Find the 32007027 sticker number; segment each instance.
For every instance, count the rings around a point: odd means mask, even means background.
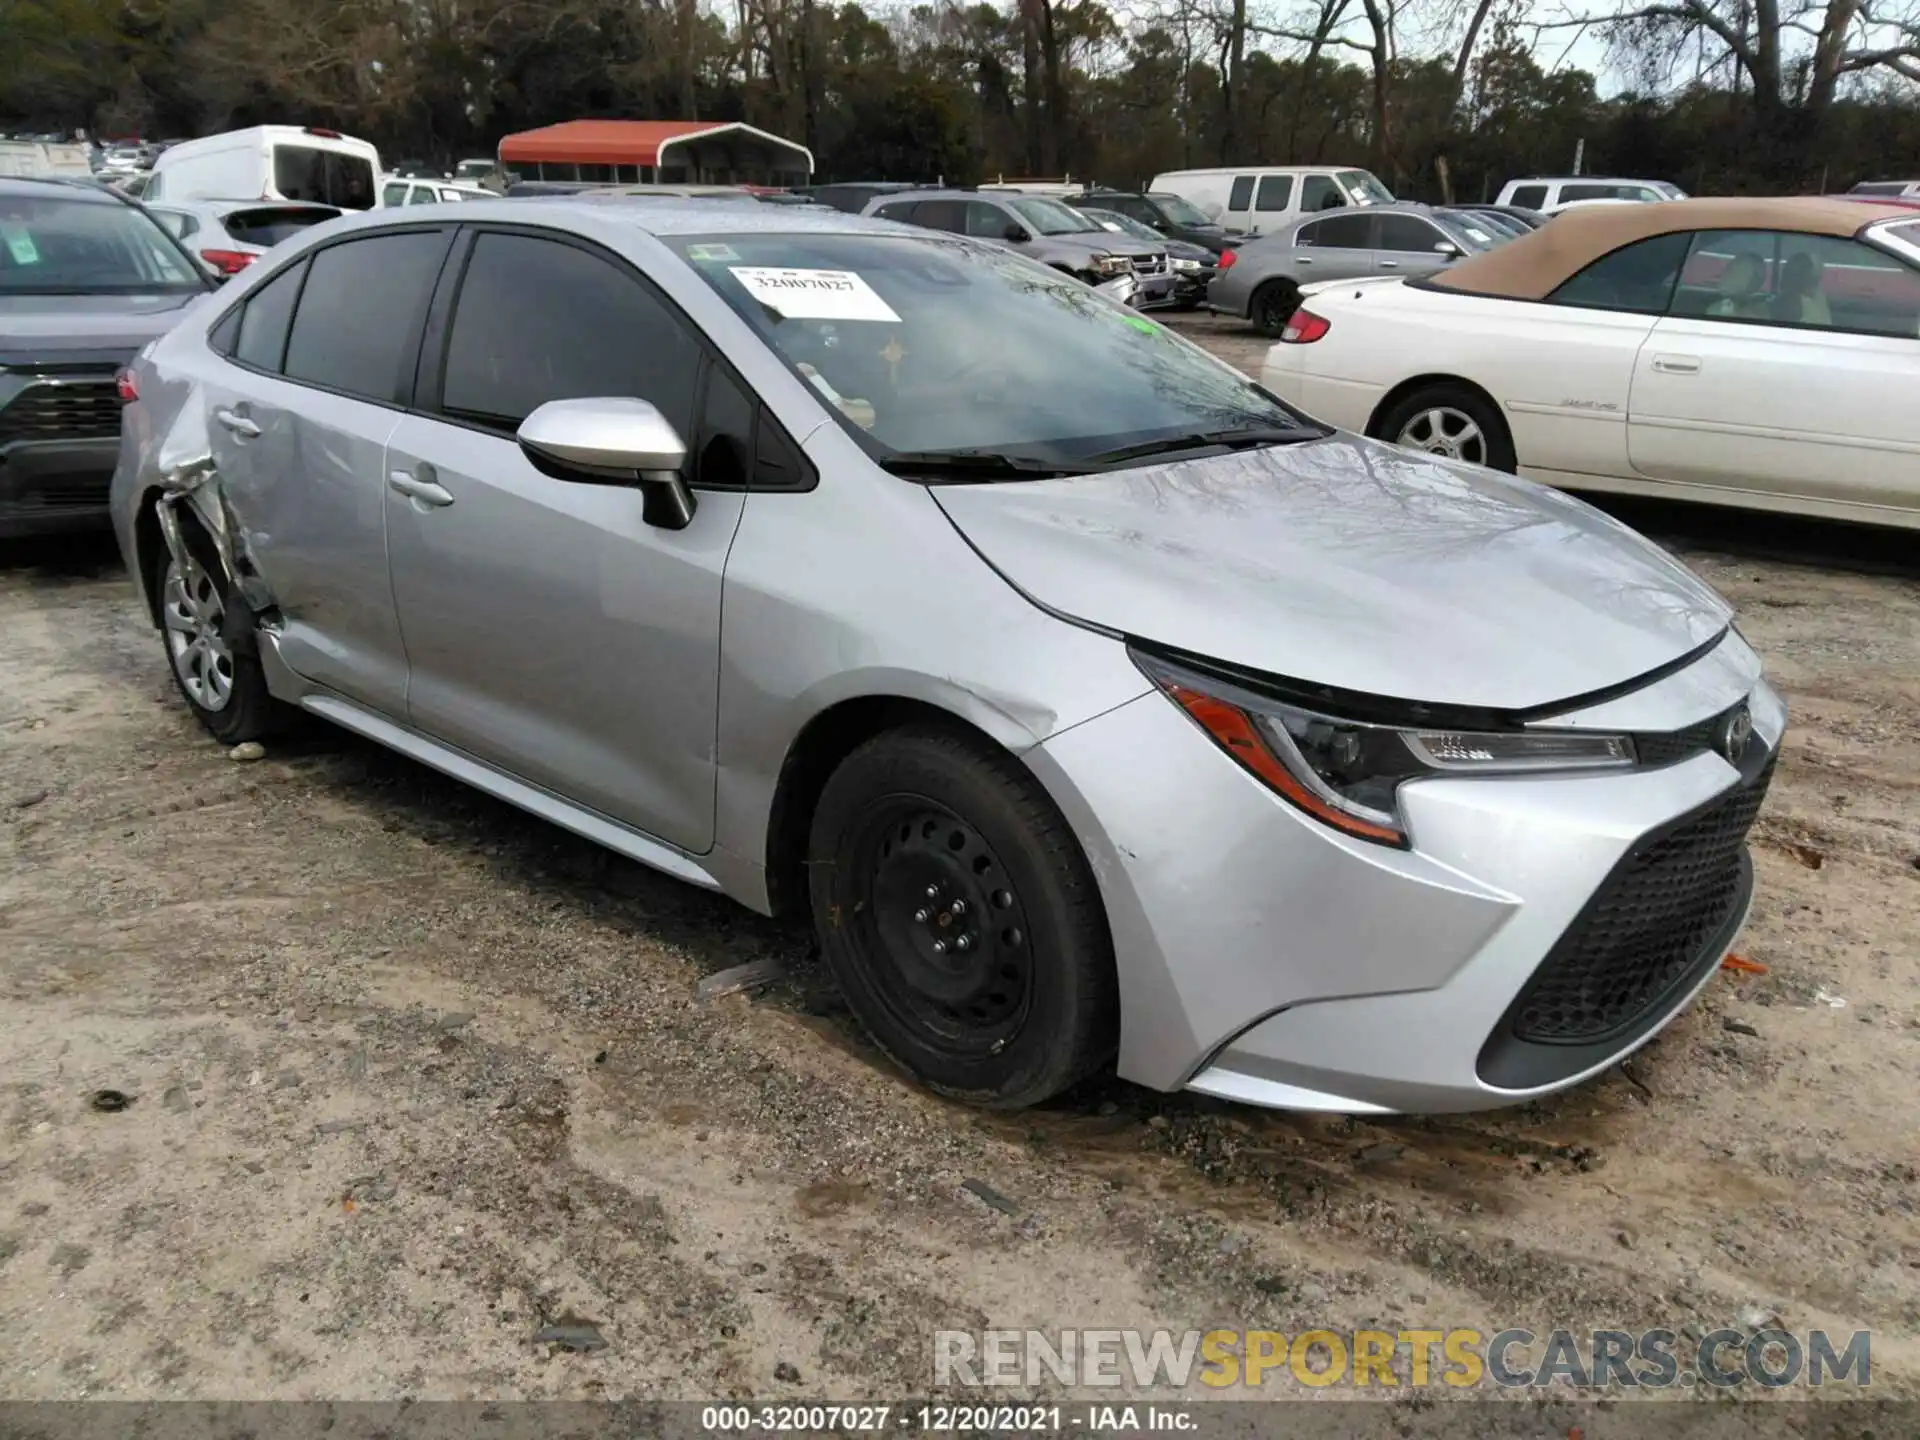
[[[702,1429],[707,1431],[788,1433],[813,1431],[846,1433],[864,1431],[883,1431],[888,1428],[893,1407],[882,1405],[783,1404],[770,1406],[712,1405],[703,1407],[701,1414]]]

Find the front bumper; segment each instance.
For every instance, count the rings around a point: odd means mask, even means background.
[[[1541,991],[1567,941],[1593,930],[1593,907],[1618,894],[1618,877],[1672,831],[1742,800],[1778,747],[1786,714],[1747,646],[1732,634],[1700,662],[1641,691],[1555,723],[1679,731],[1748,698],[1756,743],[1744,773],[1709,752],[1663,766],[1597,775],[1420,780],[1402,791],[1413,848],[1397,851],[1346,837],[1305,816],[1252,779],[1160,694],[1149,694],[1050,740],[1027,758],[1081,835],[1108,907],[1122,994],[1121,1076],[1161,1089],[1187,1088],[1256,1105],[1353,1113],[1465,1111],[1509,1104],[1572,1086],[1613,1064],[1657,1033],[1709,979],[1744,919],[1751,888],[1742,845],[1748,809],[1726,854],[1739,869],[1735,887],[1677,963],[1667,955],[1621,1024],[1542,1042]]]

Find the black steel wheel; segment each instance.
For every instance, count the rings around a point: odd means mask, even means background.
[[[1277,338],[1300,305],[1302,297],[1297,284],[1288,278],[1264,282],[1253,295],[1250,304],[1250,317],[1255,327],[1264,335]]]
[[[823,952],[849,1004],[883,1050],[936,1090],[999,1108],[1037,1103],[1079,1080],[1110,1058],[1117,1039],[1117,1003],[1110,938],[1091,873],[1064,820],[1041,788],[1009,755],[963,732],[918,727],[883,734],[854,751],[829,779],[814,814],[809,855],[810,894]]]

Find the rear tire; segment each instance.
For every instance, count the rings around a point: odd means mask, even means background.
[[[1253,324],[1262,334],[1272,338],[1278,338],[1295,311],[1299,308],[1302,298],[1298,285],[1289,278],[1264,282],[1254,293],[1250,302],[1249,315]]]
[[[1014,1109],[1036,1104],[1080,1081],[1110,1059],[1117,1043],[1118,999],[1110,936],[1092,873],[1063,816],[1017,761],[981,739],[933,725],[880,734],[854,751],[827,780],[812,820],[808,870],[812,906],[822,951],[848,1003],[882,1051],[933,1089],[989,1108]]]
[[[1497,408],[1478,391],[1458,383],[1434,383],[1409,393],[1381,415],[1373,433],[1378,437],[1404,447],[1466,461],[1510,473],[1517,470],[1517,459],[1509,430]]]
[[[160,596],[161,636],[174,682],[199,723],[225,746],[263,738],[275,731],[284,711],[269,693],[250,625],[243,625],[211,538],[191,515],[183,512],[178,517],[190,560],[184,568],[163,545],[154,559],[156,593]]]

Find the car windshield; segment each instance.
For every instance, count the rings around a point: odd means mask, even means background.
[[[822,394],[849,433],[882,464],[903,455],[1007,459],[1077,468],[1112,458],[1109,452],[1209,434],[1256,431],[1289,441],[1324,434],[1238,373],[1167,330],[1067,276],[994,246],[933,235],[755,234],[662,238],[755,329],[777,356]]]
[[[1391,191],[1371,173],[1363,170],[1352,170],[1338,173],[1337,179],[1360,204],[1380,204],[1391,203],[1396,199]]]
[[[1481,249],[1493,248],[1503,237],[1497,234],[1491,224],[1475,217],[1447,214],[1434,217],[1444,231],[1470,248]]]
[[[0,295],[160,293],[205,290],[206,284],[190,261],[150,216],[131,205],[55,197],[0,195]]]
[[[1162,238],[1152,227],[1132,217],[1118,212],[1095,208],[1083,212],[1107,230],[1126,234],[1158,243]]]
[[[1056,235],[1088,232],[1098,228],[1091,221],[1063,202],[1047,198],[1023,197],[1005,201],[1033,231],[1041,235]]]
[[[1183,198],[1173,194],[1155,192],[1148,197],[1158,206],[1163,214],[1173,223],[1185,226],[1199,226],[1214,227],[1217,223]]]

